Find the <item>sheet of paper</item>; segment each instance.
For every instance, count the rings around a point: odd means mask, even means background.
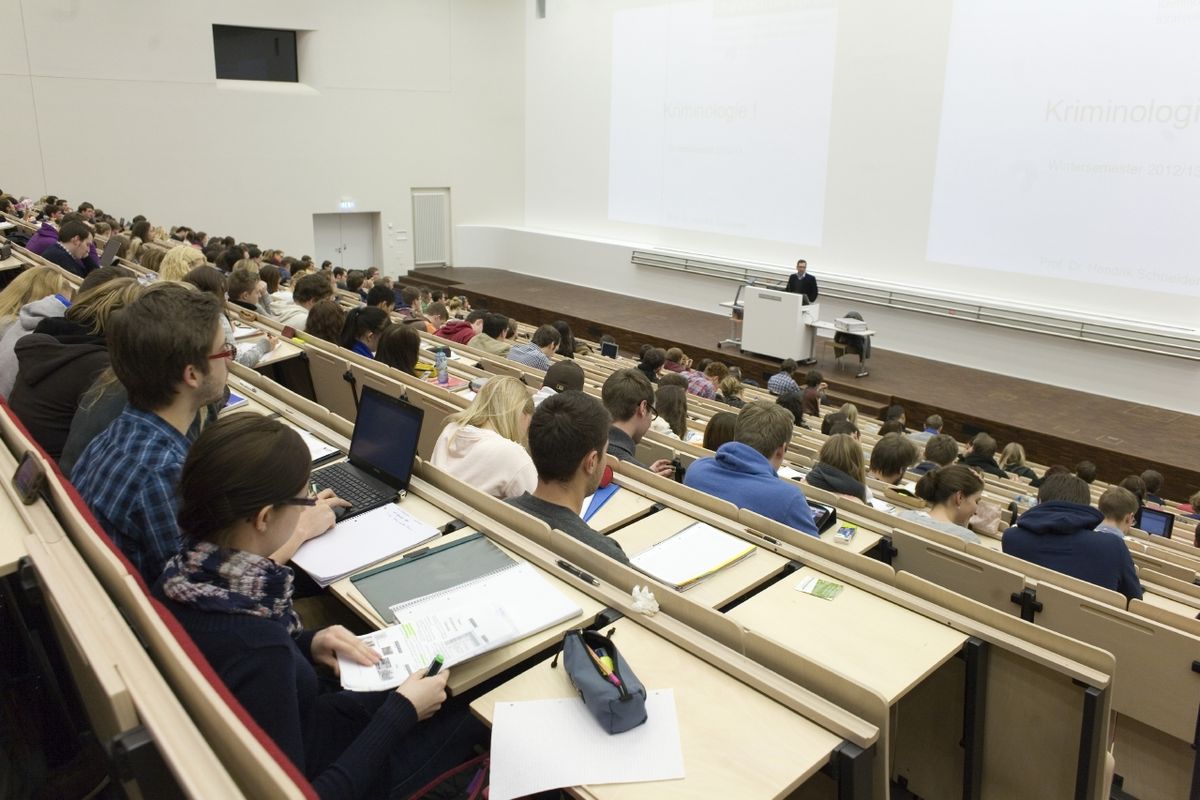
[[[625,733],[610,735],[602,729],[578,698],[497,703],[493,720],[489,798],[493,800],[509,800],[542,791],[572,786],[674,780],[686,777],[673,689],[648,691],[646,723]]]
[[[239,340],[255,336],[261,333],[259,329],[249,326],[235,320],[233,324],[235,339]]]
[[[416,518],[398,504],[392,503],[338,523],[332,530],[303,544],[294,555],[293,562],[307,572],[323,587],[345,576],[438,536],[438,530]]]
[[[338,448],[333,446],[306,430],[292,426],[301,436],[309,450],[312,461],[316,462],[322,459],[341,452]]]
[[[695,523],[682,531],[632,557],[631,565],[667,584],[681,588],[694,583],[718,570],[754,553],[757,549],[754,545],[705,523]]]
[[[786,465],[781,465],[777,471],[778,477],[792,480],[804,477],[805,473]]]
[[[871,500],[871,506],[876,509],[887,513],[891,513],[895,511],[895,506],[892,504],[882,500],[873,497]]]

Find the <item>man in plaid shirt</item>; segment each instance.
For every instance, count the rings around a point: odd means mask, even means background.
[[[229,363],[236,353],[234,345],[226,341],[219,319],[223,311],[217,299],[209,293],[193,291],[179,283],[158,285],[114,316],[108,339],[113,370],[128,394],[128,403],[120,416],[88,445],[72,470],[72,481],[104,529],[150,585],[156,581],[166,561],[179,551],[176,488],[190,444],[186,435],[201,407],[223,398]]]

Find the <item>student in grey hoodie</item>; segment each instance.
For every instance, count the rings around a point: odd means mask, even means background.
[[[60,295],[52,295],[27,304],[20,309],[17,319],[6,329],[0,339],[0,396],[7,400],[12,391],[18,371],[18,362],[15,353],[15,346],[18,340],[34,331],[40,322],[44,319],[63,317],[69,305]]]

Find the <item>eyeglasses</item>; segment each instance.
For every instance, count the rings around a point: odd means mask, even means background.
[[[279,503],[276,505],[281,505],[311,507],[316,505],[318,501],[316,497],[305,497],[303,498],[290,498]]]
[[[655,406],[648,401],[646,401],[647,410],[652,420],[658,419],[658,414]]]
[[[227,343],[225,350],[212,354],[207,357],[210,360],[228,359],[232,360],[236,358],[237,350],[236,345]]]

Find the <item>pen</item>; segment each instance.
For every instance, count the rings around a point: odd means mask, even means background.
[[[310,494],[314,497],[318,496],[319,491],[315,482],[310,482]]]
[[[559,567],[581,579],[595,586],[600,586],[600,582],[596,578],[585,572],[571,565],[562,559],[555,561]]]
[[[435,677],[441,669],[444,663],[444,657],[440,654],[435,656],[427,670],[426,677]]]

